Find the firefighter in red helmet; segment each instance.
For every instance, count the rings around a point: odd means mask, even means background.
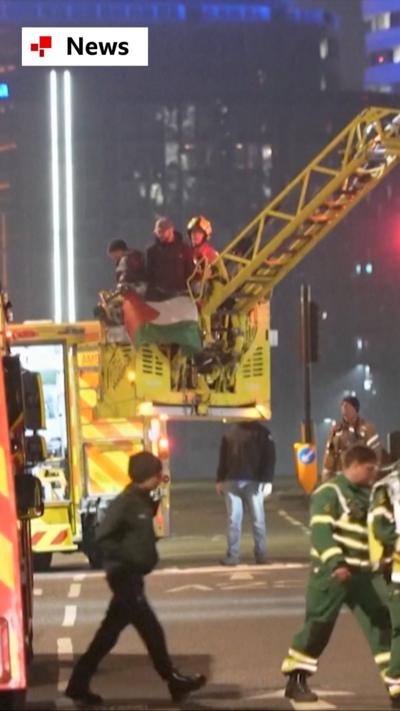
[[[202,215],[190,218],[187,227],[187,231],[193,250],[193,259],[195,263],[205,260],[207,264],[213,263],[218,257],[218,253],[209,243],[212,233],[212,227],[210,221]]]

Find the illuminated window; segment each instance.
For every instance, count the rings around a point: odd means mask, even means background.
[[[9,98],[9,85],[6,83],[0,83],[0,100]]]
[[[362,273],[362,269],[361,264],[356,264],[355,270],[357,275],[360,275]]]
[[[393,48],[393,62],[395,63],[399,63],[400,61],[400,45],[398,45]]]
[[[365,273],[369,275],[373,273],[373,264],[369,262],[365,264]]]
[[[391,26],[391,15],[388,11],[383,13],[380,13],[371,17],[370,19],[371,23],[371,30],[376,31],[385,29],[389,29]]]

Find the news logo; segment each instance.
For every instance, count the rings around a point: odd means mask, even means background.
[[[72,66],[148,66],[148,28],[140,27],[77,27],[67,28],[63,27],[49,28],[23,27],[21,35],[21,66],[41,67]]]

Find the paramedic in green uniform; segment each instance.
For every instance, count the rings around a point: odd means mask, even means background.
[[[385,672],[389,664],[390,634],[390,618],[388,610],[373,586],[373,575],[369,560],[367,519],[370,489],[376,478],[377,470],[377,456],[372,449],[363,444],[356,444],[343,453],[343,472],[317,489],[312,495],[310,524],[311,532],[311,569],[306,598],[305,624],[295,636],[282,665],[282,671],[287,677],[285,696],[299,702],[317,700],[317,695],[308,688],[307,677],[317,671],[318,660],[328,643],[342,606],[346,604],[356,616],[366,636],[381,674]]]
[[[368,520],[369,526],[369,537],[371,562],[374,569],[382,571],[388,584],[389,609],[392,623],[392,638],[390,664],[384,679],[388,687],[393,708],[400,708],[400,464],[398,461],[391,472],[375,484],[371,493],[371,502]]]

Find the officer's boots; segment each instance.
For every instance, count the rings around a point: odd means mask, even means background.
[[[101,696],[90,691],[88,684],[81,683],[74,681],[70,681],[67,686],[64,695],[76,702],[82,704],[86,707],[91,706],[98,706],[102,705],[103,701]]]
[[[307,681],[307,672],[300,670],[296,670],[287,675],[288,678],[285,690],[285,697],[292,699],[298,702],[309,702],[318,700],[318,696],[309,687]]]
[[[206,678],[203,674],[185,675],[181,674],[178,670],[174,669],[167,681],[169,690],[173,701],[178,702],[190,693],[199,689],[206,683]]]

